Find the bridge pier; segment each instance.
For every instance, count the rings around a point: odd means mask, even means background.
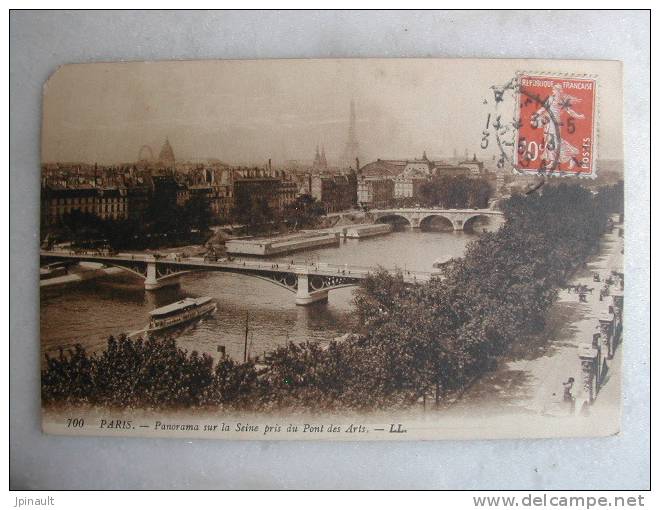
[[[309,291],[309,279],[308,274],[304,273],[302,274],[298,274],[298,284],[295,301],[296,305],[305,306],[318,302],[327,302],[328,298],[328,290]]]
[[[157,279],[156,263],[147,263],[147,275],[145,279],[144,284],[145,290],[156,290],[166,286],[175,285],[179,283],[179,279],[177,277],[161,278]]]

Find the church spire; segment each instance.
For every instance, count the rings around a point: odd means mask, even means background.
[[[327,161],[326,157],[325,150],[324,146],[322,146],[320,160],[322,167],[326,168],[327,166]]]

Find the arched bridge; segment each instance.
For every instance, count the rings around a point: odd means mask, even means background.
[[[152,255],[122,253],[115,255],[108,255],[62,251],[40,251],[41,265],[60,261],[93,262],[124,269],[144,279],[146,290],[154,290],[176,282],[179,275],[190,272],[211,271],[240,274],[261,279],[279,286],[295,294],[296,305],[304,305],[327,300],[329,290],[358,285],[374,268],[356,266],[319,263],[311,264],[304,262],[287,263],[267,261],[243,260],[220,260],[216,262],[194,257],[180,258],[157,258]],[[431,273],[406,271],[403,278],[410,283],[427,281],[432,277]]]
[[[448,229],[452,229],[456,231],[471,230],[480,222],[486,222],[490,228],[498,228],[504,221],[503,212],[493,209],[450,209],[428,208],[393,208],[391,209],[374,209],[370,211],[376,223],[386,223],[405,222],[413,228],[423,228],[430,225],[432,221],[436,220],[446,223]]]

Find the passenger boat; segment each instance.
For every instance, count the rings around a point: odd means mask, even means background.
[[[146,329],[146,333],[159,331],[189,322],[211,312],[216,311],[216,304],[211,297],[202,297],[198,298],[187,298],[153,310],[149,313],[150,317],[150,322]]]

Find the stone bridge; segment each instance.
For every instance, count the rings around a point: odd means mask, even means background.
[[[92,262],[123,269],[143,279],[146,290],[155,290],[167,285],[176,284],[180,275],[191,272],[210,271],[233,273],[261,279],[281,287],[294,294],[296,305],[307,305],[321,301],[327,301],[329,291],[345,287],[358,285],[374,268],[357,266],[330,264],[320,262],[312,264],[294,261],[293,263],[249,260],[221,260],[214,262],[195,257],[181,258],[163,258],[148,254],[132,254],[122,253],[115,255],[109,255],[63,251],[40,251],[41,265],[63,261]],[[406,271],[404,278],[408,283],[428,281],[431,277],[431,273]]]
[[[404,221],[413,228],[424,228],[430,226],[431,222],[437,219],[446,224],[448,230],[461,231],[471,231],[478,225],[482,226],[487,225],[489,230],[499,228],[504,222],[503,212],[493,209],[450,209],[428,208],[393,208],[391,209],[372,209],[370,213],[376,223],[395,223]]]

